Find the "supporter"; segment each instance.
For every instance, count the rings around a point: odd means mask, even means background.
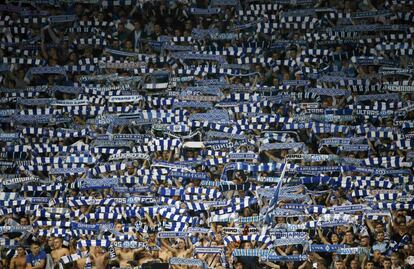
[[[19,246],[16,250],[17,254],[11,259],[10,265],[10,269],[22,269],[26,268],[26,255],[25,250],[23,246]]]
[[[107,268],[109,260],[109,253],[102,248],[100,247],[94,247],[90,252],[90,254],[92,265],[94,265],[96,269],[102,269]]]
[[[380,231],[382,232],[377,232],[376,237],[376,239],[374,243],[373,244],[372,249],[373,251],[377,250],[381,253],[386,253],[389,248],[389,243],[385,241],[384,234],[384,232]]]
[[[51,255],[55,264],[59,262],[61,257],[64,256],[69,255],[69,251],[68,249],[63,247],[63,243],[61,238],[55,238],[53,244],[53,249],[51,253]]]
[[[391,268],[394,269],[400,269],[402,268],[400,260],[399,255],[398,253],[392,253],[391,256]]]
[[[384,258],[383,260],[382,267],[385,269],[390,269],[392,268],[391,264],[391,260],[388,258]]]
[[[26,257],[26,268],[33,269],[44,269],[46,264],[46,254],[42,249],[41,251],[39,243],[33,242],[30,247],[31,254],[30,252]]]

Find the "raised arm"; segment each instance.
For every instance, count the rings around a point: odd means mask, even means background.
[[[374,226],[372,222],[372,220],[366,219],[366,223],[368,228],[369,229],[371,234],[375,234],[375,230]]]
[[[175,255],[176,255],[176,249],[170,246],[169,243],[166,242],[166,239],[162,238],[164,239],[161,239],[161,244]]]
[[[187,253],[190,254],[193,252],[195,247],[191,241],[190,238],[187,238],[187,242],[188,248]]]
[[[145,218],[148,222],[151,228],[155,228],[156,225],[155,224],[152,219],[147,212],[146,214],[145,212]]]
[[[319,238],[320,238],[323,244],[330,244],[323,234],[322,230],[319,228],[317,230]]]

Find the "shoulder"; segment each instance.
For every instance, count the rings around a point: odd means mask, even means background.
[[[32,253],[28,253],[30,254],[26,255],[26,261],[29,262],[33,259],[33,254]]]
[[[39,253],[38,257],[41,259],[46,259],[46,252],[43,250],[42,249]]]

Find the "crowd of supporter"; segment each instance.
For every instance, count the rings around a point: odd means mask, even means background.
[[[31,1],[11,1],[0,5],[0,125],[0,236],[1,268],[20,269],[85,268],[215,268],[254,269],[258,268],[307,269],[393,269],[414,268],[413,220],[414,74],[414,2],[409,0],[278,0],[270,1],[216,0],[35,0]]]

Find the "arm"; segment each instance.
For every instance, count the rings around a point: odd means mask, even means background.
[[[365,254],[362,262],[362,268],[366,268],[365,267],[367,261],[367,257]]]
[[[175,255],[176,254],[176,250],[169,245],[166,241],[165,239],[161,239],[161,243],[163,247],[164,246],[165,247]]]
[[[376,150],[375,149],[374,145],[372,143],[368,137],[367,141],[370,148],[374,154],[378,154]]]
[[[324,147],[320,150],[323,150],[327,152],[329,154],[334,154],[336,153],[332,152],[333,151],[328,148],[328,147]]]
[[[286,253],[288,255],[292,254],[293,250],[293,245],[288,245],[286,248],[285,254]]]
[[[53,198],[53,199],[57,199],[59,196],[60,191],[59,193],[59,191],[55,191]]]
[[[39,30],[41,31],[41,38],[42,36],[41,43],[41,56],[46,60],[48,60],[49,57],[45,48],[44,37],[43,29]]]
[[[339,100],[338,107],[342,107],[346,101],[346,98],[340,98]]]
[[[272,262],[267,261],[262,263],[271,268],[280,269],[280,266]]]
[[[6,222],[4,221],[7,220],[8,217],[9,216],[5,215],[4,216],[0,218],[0,223]]]
[[[140,252],[145,250],[146,249],[142,247],[140,248],[136,249],[132,252],[135,254],[139,253]]]
[[[171,150],[168,160],[168,162],[172,162],[174,160],[175,150],[174,148],[173,150]]]
[[[279,160],[277,158],[267,151],[265,151],[265,155],[271,159],[273,161],[278,162]]]
[[[188,237],[187,240],[187,244],[189,248],[187,251],[188,254],[191,254],[193,251],[195,247],[192,243],[190,239]]]
[[[143,168],[149,168],[150,166],[150,164],[148,160],[144,160],[143,164]]]
[[[40,217],[37,217],[33,215],[34,216],[30,216],[30,223],[32,224],[37,221],[38,221]]]
[[[324,236],[321,229],[319,227],[317,230],[319,238],[320,238],[323,244],[330,244]]]
[[[40,264],[36,266],[30,268],[35,269],[43,269],[44,268],[46,263],[45,259],[44,259],[42,260],[41,260]]]
[[[145,212],[145,217],[149,224],[151,228],[154,228],[156,226],[152,219],[147,212],[146,214]]]
[[[134,13],[135,13],[139,6],[139,4],[135,5],[129,14],[128,18],[129,17],[132,17]]]
[[[215,223],[211,223],[211,230],[215,233],[217,233],[217,224]]]
[[[216,254],[213,259],[211,263],[210,264],[211,267],[214,268],[215,268],[220,265],[220,262],[219,257],[215,257],[218,255]]]
[[[373,224],[371,220],[366,219],[366,223],[368,228],[369,228],[370,233],[375,234],[375,229]]]
[[[11,269],[15,269],[15,258],[13,257],[11,260],[9,269],[10,268]]]
[[[330,191],[325,201],[325,204],[328,206],[332,205],[330,204],[330,200],[332,193],[332,191]]]
[[[298,269],[311,268],[312,268],[312,265],[310,261],[306,261],[302,263],[298,268]]]
[[[96,259],[95,252],[95,247],[91,247],[89,251],[89,255],[92,262],[93,261]]]
[[[344,258],[344,263],[347,264],[348,264],[349,260],[351,259],[351,255],[346,255],[345,260]]]
[[[59,38],[55,33],[51,27],[49,26],[47,29],[49,34],[52,39],[54,43],[58,43],[60,42]]]
[[[255,90],[256,90],[256,87],[259,76],[255,76],[253,83],[252,89]]]
[[[325,259],[321,257],[318,253],[314,252],[315,253],[312,253],[313,260],[314,259],[320,262],[325,263]]]
[[[288,255],[279,247],[276,248],[276,250],[281,254],[279,255],[286,256]]]
[[[386,232],[389,234],[387,235],[392,235],[393,231],[393,218],[388,216],[385,216],[385,220],[387,224],[386,225]]]
[[[93,205],[89,205],[89,206],[86,211],[85,214],[89,214],[91,211],[93,207]]]
[[[68,250],[70,249],[64,248],[64,254],[67,256],[71,255],[70,251]]]

